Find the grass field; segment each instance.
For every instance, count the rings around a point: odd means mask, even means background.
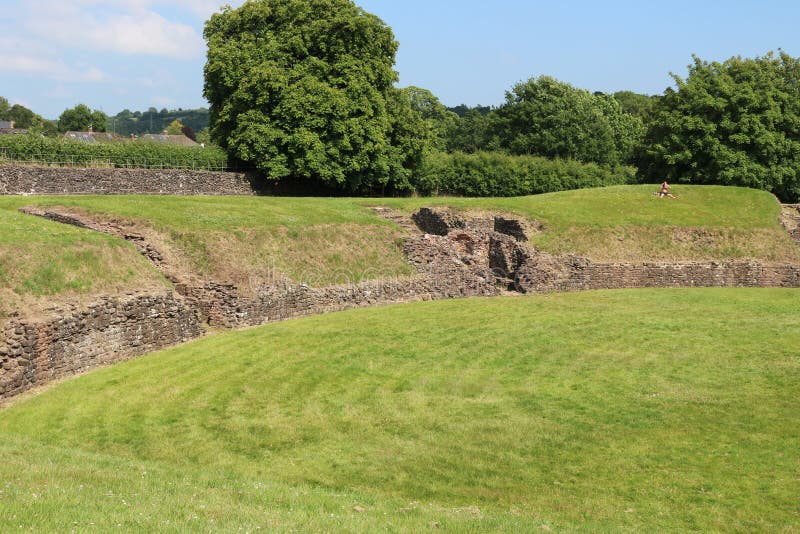
[[[0,530],[77,531],[137,530],[154,531],[416,531],[438,528],[448,531],[796,531],[800,526],[800,291],[773,288],[613,291],[424,303],[332,314],[217,335],[70,380],[3,410],[0,423]]]

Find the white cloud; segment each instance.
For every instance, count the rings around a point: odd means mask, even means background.
[[[30,31],[43,39],[48,40],[63,48],[89,50],[99,54],[113,52],[135,55],[139,54],[184,59],[191,59],[201,56],[204,50],[204,43],[201,37],[190,25],[169,21],[158,13],[147,11],[139,13],[123,14],[104,12],[95,13],[78,9],[74,6],[66,6],[60,5],[36,17],[29,19],[27,26]]]
[[[0,51],[0,64],[5,72],[14,73],[20,75],[27,75],[60,81],[77,82],[102,82],[107,80],[107,74],[95,67],[78,68],[70,66],[64,61],[16,53],[8,54]]]

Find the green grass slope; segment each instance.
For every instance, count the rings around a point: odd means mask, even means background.
[[[0,530],[107,530],[118,527],[151,531],[290,531],[416,531],[438,527],[448,531],[686,531],[793,531],[800,528],[800,335],[800,291],[769,289],[698,289],[591,292],[530,297],[434,302],[331,314],[218,335],[79,377],[5,409],[0,417]]]
[[[112,237],[21,214],[16,211],[17,204],[24,205],[24,199],[17,197],[0,197],[0,320],[12,312],[34,313],[43,307],[58,303],[62,298],[87,299],[103,293],[120,293],[141,289],[165,290],[169,284],[130,244]]]
[[[554,254],[575,253],[600,261],[712,260],[746,258],[777,262],[800,262],[800,250],[779,225],[780,205],[774,196],[766,192],[744,188],[715,186],[676,186],[672,189],[679,199],[661,199],[651,193],[659,188],[654,185],[638,185],[576,190],[525,197],[481,199],[461,198],[436,198],[388,199],[383,201],[386,205],[408,212],[426,205],[445,205],[469,212],[502,211],[516,214],[545,223],[545,230],[532,238],[533,245]]]
[[[241,287],[273,280],[276,273],[317,285],[326,285],[344,280],[350,281],[412,274],[399,245],[402,231],[351,200],[322,198],[130,196],[56,196],[52,197],[0,197],[0,212],[26,205],[61,206],[111,219],[120,219],[151,229],[160,235],[159,244],[168,247],[193,273],[222,281],[232,281]]]

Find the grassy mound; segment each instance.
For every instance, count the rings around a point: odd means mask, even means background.
[[[640,185],[577,190],[525,197],[481,199],[451,198],[421,199],[388,199],[385,204],[407,212],[426,205],[445,205],[468,212],[505,211],[543,222],[546,230],[532,237],[532,243],[538,248],[556,254],[573,253],[601,261],[654,261],[711,260],[749,258],[771,262],[800,262],[800,251],[779,224],[780,205],[772,194],[751,189],[716,186],[675,186],[672,191],[678,196],[677,200],[661,199],[650,194],[659,187],[655,185]]]
[[[111,219],[121,219],[157,234],[159,243],[184,271],[220,281],[230,281],[247,291],[286,277],[315,286],[413,274],[399,245],[406,231],[376,216],[367,206],[386,205],[408,213],[424,205],[443,205],[470,212],[508,212],[543,222],[546,228],[532,237],[532,245],[554,254],[575,253],[599,261],[672,261],[752,258],[766,262],[800,262],[800,250],[778,223],[779,205],[771,194],[740,188],[676,186],[677,200],[659,199],[650,194],[656,186],[623,186],[514,198],[488,199],[440,198],[372,199],[134,196],[0,197],[0,217],[5,228],[0,241],[0,311],[34,307],[32,299],[46,306],[55,298],[113,292],[165,282],[129,248],[109,238],[20,215],[15,210],[22,205],[61,206]]]
[[[200,276],[223,281],[231,281],[244,288],[270,282],[282,275],[314,285],[326,285],[339,282],[357,282],[364,279],[408,275],[412,273],[399,245],[402,231],[351,200],[314,198],[129,196],[0,197],[0,211],[26,205],[61,206],[110,219],[120,219],[159,233],[159,244],[168,247],[173,256],[186,265],[187,270]]]
[[[71,380],[4,410],[0,419],[1,528],[123,528],[150,530],[360,530],[417,530],[435,525],[448,530],[703,530],[790,531],[800,526],[797,513],[800,411],[800,323],[798,290],[707,289],[590,292],[533,297],[436,302],[332,314],[218,335]]]
[[[141,289],[165,289],[169,284],[130,244],[112,237],[36,218],[16,212],[17,204],[24,205],[24,199],[17,197],[0,197],[0,300],[0,320],[11,312],[19,311],[31,314],[64,298],[85,299],[104,293],[120,293]]]

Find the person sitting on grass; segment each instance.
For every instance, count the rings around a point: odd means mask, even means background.
[[[667,197],[669,198],[676,199],[676,197],[670,193],[670,184],[665,180],[661,185],[660,191],[652,193],[659,196],[659,198]]]

